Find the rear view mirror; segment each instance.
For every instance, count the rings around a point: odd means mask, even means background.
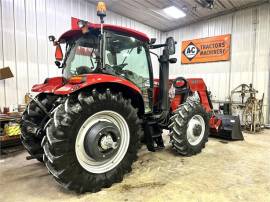
[[[169,55],[174,55],[175,53],[175,46],[176,42],[174,41],[173,37],[169,37],[166,39],[166,43],[167,47],[166,47],[168,51]]]
[[[63,54],[60,44],[59,44],[57,45],[56,46],[55,55],[55,59],[58,61],[62,61],[63,59]]]

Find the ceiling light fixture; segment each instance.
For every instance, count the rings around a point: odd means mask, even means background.
[[[163,10],[165,14],[172,18],[177,19],[185,17],[186,15],[183,11],[178,8],[174,6],[169,6],[171,7],[164,8]]]

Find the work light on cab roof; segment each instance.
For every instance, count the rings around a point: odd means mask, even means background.
[[[100,18],[101,19],[101,23],[104,23],[104,17],[106,16],[106,12],[107,10],[105,2],[101,2],[103,1],[99,2],[98,1],[97,8],[97,14]]]

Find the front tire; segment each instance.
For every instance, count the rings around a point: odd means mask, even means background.
[[[184,104],[180,105],[179,107],[175,112],[171,119],[171,124],[169,125],[171,142],[174,149],[180,154],[184,156],[190,156],[195,155],[201,152],[205,145],[208,140],[209,132],[209,118],[207,113],[203,107],[197,102],[191,100],[187,100]]]
[[[49,171],[60,184],[66,188],[80,193],[89,191],[94,193],[104,187],[109,187],[114,183],[122,181],[124,174],[130,172],[132,163],[136,160],[140,141],[140,136],[142,135],[141,124],[137,114],[137,110],[132,106],[130,101],[123,98],[121,94],[112,94],[109,89],[104,93],[99,93],[94,89],[90,95],[82,92],[77,96],[70,97],[66,100],[65,104],[59,105],[46,130],[47,134],[42,143],[44,151],[44,161]]]

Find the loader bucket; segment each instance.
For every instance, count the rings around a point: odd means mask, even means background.
[[[216,115],[216,119],[217,118],[221,120],[221,125],[215,136],[230,140],[244,140],[244,138],[241,129],[240,120],[238,116],[226,115],[218,114],[220,115]]]

